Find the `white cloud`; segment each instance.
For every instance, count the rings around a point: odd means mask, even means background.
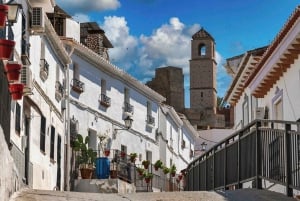
[[[124,17],[108,16],[110,17],[105,17],[103,26],[102,27],[105,31],[106,36],[108,37],[112,44],[113,44],[114,48],[110,49],[109,52],[112,62],[121,65],[120,67],[124,69],[129,69],[132,65],[132,64],[136,58],[137,60],[137,53],[138,39],[131,35],[130,35],[129,31],[129,27],[127,26],[127,22]]]
[[[140,67],[148,71],[153,71],[158,67],[167,66],[171,66],[182,67],[185,74],[188,73],[190,53],[190,45],[191,35],[188,34],[190,29],[194,27],[186,27],[178,18],[174,17],[169,19],[169,23],[163,25],[154,31],[152,35],[150,36],[141,35],[140,40],[142,47],[140,51],[140,59],[139,63]]]
[[[86,22],[90,22],[91,20],[88,15],[86,15],[81,13],[77,13],[73,15],[72,18],[76,21],[81,23]]]
[[[74,0],[56,0],[57,4],[64,9],[65,9],[70,13],[72,14],[78,12],[101,11],[108,10],[114,10],[120,7],[121,5],[119,1],[119,0]]]

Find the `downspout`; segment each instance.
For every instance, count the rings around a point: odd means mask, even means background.
[[[70,100],[69,96],[70,92],[69,71],[70,64],[67,64],[66,67],[65,75],[66,81],[66,89],[65,93],[66,109],[65,115],[66,125],[65,127],[66,131],[66,152],[67,162],[66,160],[65,183],[65,189],[66,191],[70,191],[70,185],[71,179],[70,181],[71,169],[71,153],[70,134]],[[74,48],[73,46],[68,56],[71,58],[72,53],[73,55]]]

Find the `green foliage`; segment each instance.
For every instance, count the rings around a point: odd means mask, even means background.
[[[143,175],[144,178],[147,179],[152,179],[153,178],[153,174],[149,172],[144,172]]]
[[[176,173],[176,167],[174,163],[170,168],[170,173]]]
[[[164,166],[162,167],[164,174],[168,174],[170,171],[170,169],[168,167]]]
[[[162,168],[163,164],[161,160],[157,160],[154,165],[156,168]]]
[[[137,157],[137,153],[130,153],[130,159],[135,159]]]
[[[88,148],[88,144],[89,138],[87,135],[83,141],[83,137],[79,134],[78,134],[76,139],[74,142],[74,150],[80,152],[78,156],[77,157],[77,161],[81,167],[82,168],[89,168],[94,167],[96,158],[97,157],[97,153],[95,152],[90,148]]]
[[[149,160],[143,160],[142,163],[142,165],[147,166],[149,166],[150,162]]]

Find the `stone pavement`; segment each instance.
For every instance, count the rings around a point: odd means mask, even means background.
[[[191,192],[172,192],[150,193],[143,193],[121,194],[110,194],[88,193],[69,192],[51,191],[35,190],[29,189],[25,189],[13,195],[10,201],[297,201],[293,198],[289,198],[282,194],[269,191],[252,189],[248,189],[232,191],[220,192],[207,192],[203,191]]]

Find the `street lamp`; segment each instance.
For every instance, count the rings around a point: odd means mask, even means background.
[[[128,116],[124,119],[125,127],[125,128],[118,129],[114,129],[113,135],[115,136],[113,136],[115,139],[118,130],[129,130],[131,128],[133,120],[130,116]]]
[[[19,9],[22,8],[22,5],[18,3],[13,0],[10,0],[6,5],[9,7],[8,12],[7,19],[9,24],[12,24],[17,22],[18,12],[19,14]]]
[[[202,144],[201,142],[201,151],[206,151],[206,149],[207,143],[203,142]]]

